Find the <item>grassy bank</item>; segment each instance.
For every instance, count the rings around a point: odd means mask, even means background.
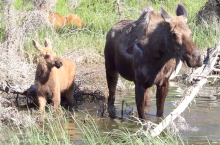
[[[141,129],[136,132],[128,130],[124,128],[120,129],[116,129],[109,132],[100,131],[98,123],[99,118],[93,118],[87,114],[86,120],[82,120],[78,119],[71,115],[62,115],[57,116],[53,114],[49,111],[45,116],[45,122],[41,124],[33,124],[28,127],[4,127],[0,130],[2,135],[4,132],[4,137],[2,137],[0,142],[2,142],[5,144],[11,144],[15,145],[22,144],[36,144],[40,145],[51,144],[61,144],[65,145],[76,144],[89,144],[93,145],[97,144],[101,145],[110,144],[122,144],[131,145],[136,144],[140,145],[145,144],[164,145],[179,144],[184,144],[179,135],[174,132],[170,131],[163,132],[159,137],[153,138],[150,136],[148,131]],[[149,127],[150,124],[146,123]],[[140,128],[142,126],[139,124]]]
[[[53,11],[63,15],[66,15],[72,13],[76,14],[81,17],[82,20],[86,22],[86,27],[82,29],[70,28],[64,28],[59,31],[47,26],[39,27],[32,31],[28,31],[26,37],[24,44],[24,49],[32,55],[36,53],[36,52],[32,44],[32,39],[34,39],[42,45],[45,37],[51,40],[53,44],[53,49],[57,52],[58,56],[61,56],[72,50],[87,50],[82,53],[87,53],[91,50],[100,55],[103,56],[103,51],[105,43],[105,37],[107,32],[114,24],[122,19],[137,19],[139,16],[141,8],[146,4],[152,5],[155,11],[159,12],[159,7],[161,6],[170,14],[174,14],[179,0],[124,0],[120,2],[121,12],[121,18],[119,17],[116,0],[81,0],[77,5],[68,0],[58,0],[57,7]],[[131,132],[125,129],[118,130],[114,130],[110,132],[103,132],[99,130],[97,120],[93,118],[89,117],[89,120],[85,123],[81,120],[76,119],[72,116],[68,115],[61,117],[63,118],[54,117],[52,112],[49,112],[46,117],[46,121],[41,125],[34,123],[27,127],[16,126],[12,127],[7,124],[2,124],[2,129],[0,130],[5,137],[2,138],[5,144],[71,144],[77,142],[87,144],[177,144],[182,142],[178,134],[170,132],[165,132],[157,138],[151,138],[148,132],[141,129],[138,133]],[[183,3],[186,7],[188,11],[188,25],[193,32],[192,39],[197,45],[199,48],[203,49],[209,47],[214,47],[216,43],[219,39],[220,31],[218,24],[214,23],[211,24],[204,22],[199,25],[195,24],[195,16],[197,11],[204,5],[207,0],[184,0]],[[28,0],[18,0],[13,4],[17,12],[29,11],[32,10],[33,6]],[[0,43],[3,42],[5,26],[4,20],[0,24]],[[73,134],[69,132],[69,121],[76,127],[72,130]],[[3,9],[2,0],[0,3],[0,8]],[[0,18],[2,18],[2,14],[0,14]]]
[[[31,42],[32,38],[38,41],[43,42],[45,37],[51,39],[54,45],[54,49],[61,55],[65,53],[70,50],[81,49],[90,49],[94,50],[98,53],[103,54],[106,32],[117,22],[121,20],[118,13],[116,1],[114,0],[98,1],[86,0],[82,0],[74,3],[70,1],[58,0],[57,5],[54,11],[60,14],[65,15],[72,13],[76,14],[81,17],[82,20],[86,22],[86,26],[83,30],[64,28],[58,32],[46,27],[42,27],[38,29],[34,32],[29,32],[26,39],[24,49],[33,52],[33,47]],[[219,39],[220,32],[219,27],[217,23],[209,24],[205,22],[198,26],[195,22],[195,15],[206,2],[208,0],[184,0],[183,3],[186,7],[188,11],[188,25],[193,32],[192,39],[197,45],[201,49],[210,47],[214,47],[216,43]],[[170,14],[175,14],[176,7],[178,3],[178,0],[153,0],[149,1],[143,0],[125,0],[120,2],[121,12],[121,19],[137,19],[141,11],[142,7],[146,4],[153,6],[155,11],[159,12],[159,7],[161,6]],[[30,2],[22,0],[17,0],[14,4],[17,11],[30,10],[34,7]]]

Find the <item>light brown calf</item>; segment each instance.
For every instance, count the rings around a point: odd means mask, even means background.
[[[45,47],[41,46],[40,44],[33,40],[33,45],[34,45],[36,49],[40,51],[40,55],[39,62],[37,66],[36,74],[35,79],[35,83],[37,91],[37,96],[39,104],[39,109],[42,113],[44,109],[46,104],[47,97],[51,97],[52,98],[55,109],[58,109],[61,99],[61,92],[66,98],[67,102],[70,107],[72,107],[74,103],[74,99],[73,95],[74,91],[74,77],[76,69],[76,66],[74,62],[68,59],[64,58],[61,59],[57,57],[55,53],[51,48],[52,48],[51,43],[48,39],[45,39]]]
[[[70,14],[66,16],[61,15],[57,13],[51,13],[50,11],[48,19],[49,19],[49,20],[54,26],[54,27],[58,29],[62,27],[67,25],[67,26],[71,25],[76,26],[80,29],[85,26],[85,22],[83,22],[79,16],[72,14]]]

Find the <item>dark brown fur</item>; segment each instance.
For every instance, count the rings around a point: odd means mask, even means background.
[[[116,86],[119,74],[126,79],[135,82],[135,96],[139,117],[143,119],[144,117],[144,111],[145,105],[150,105],[150,87],[156,83],[157,89],[156,97],[157,111],[157,116],[162,116],[164,107],[165,98],[168,92],[169,86],[169,78],[181,60],[186,62],[189,67],[198,67],[202,65],[201,56],[195,44],[190,39],[191,33],[190,29],[186,26],[187,18],[187,12],[185,8],[182,4],[179,4],[177,10],[177,16],[170,17],[161,7],[161,14],[155,13],[152,8],[148,7],[145,10],[137,21],[125,20],[121,21],[114,25],[107,35],[106,39],[105,52],[104,50],[105,58],[106,74],[109,91],[108,103],[110,106],[114,104]]]

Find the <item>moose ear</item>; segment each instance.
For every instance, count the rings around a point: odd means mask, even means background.
[[[169,16],[165,10],[161,7],[160,8],[160,12],[162,17],[163,17],[166,22],[169,22],[171,17]]]
[[[144,16],[146,24],[150,24],[149,23],[151,17],[152,11],[150,11]]]
[[[148,5],[145,5],[142,10],[142,14],[144,17],[145,22],[148,24],[149,23],[152,12],[154,11],[152,7]],[[140,19],[142,17],[141,15]]]
[[[39,51],[43,51],[43,48],[39,43],[34,40],[32,40],[34,47]]]
[[[146,12],[150,12],[154,11],[152,7],[148,5],[145,5],[142,9],[142,13]]]
[[[45,38],[45,42],[44,43],[45,47],[52,49],[51,41],[49,39]]]
[[[179,3],[176,10],[176,15],[178,16],[182,16],[180,15],[184,16],[187,20],[187,11],[184,5],[180,3]]]

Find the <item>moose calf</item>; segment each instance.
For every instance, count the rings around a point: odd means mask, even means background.
[[[37,96],[39,104],[39,109],[42,113],[44,109],[46,104],[47,97],[51,97],[55,108],[57,110],[61,100],[61,92],[66,98],[67,102],[70,107],[72,107],[74,103],[74,99],[73,95],[74,91],[74,77],[76,69],[76,66],[74,62],[68,59],[64,58],[58,58],[52,48],[50,40],[49,40],[45,38],[45,47],[41,46],[40,44],[33,40],[33,44],[36,49],[40,51],[40,55],[39,62],[37,66],[36,74],[35,79],[35,84],[37,92]]]
[[[85,27],[85,22],[83,22],[79,16],[72,14],[70,14],[66,16],[61,15],[57,13],[49,13],[49,17],[48,18],[51,24],[52,23],[56,29],[58,29],[66,25],[72,25],[77,26],[80,30],[84,25]]]

